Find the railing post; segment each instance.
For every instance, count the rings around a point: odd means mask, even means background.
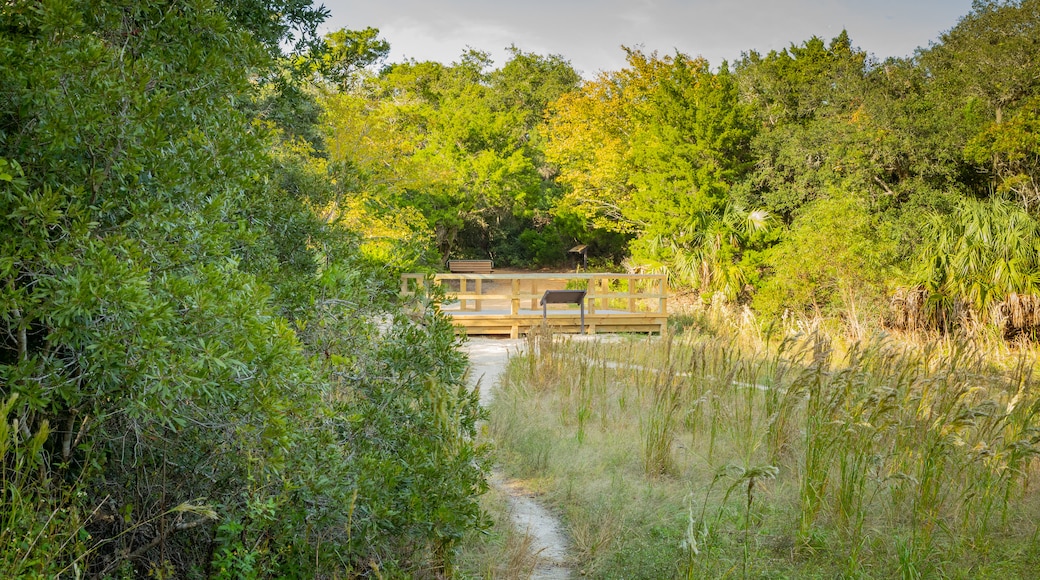
[[[582,300],[579,305],[580,309],[580,319],[579,334],[584,335],[585,333],[585,309],[584,300]]]
[[[482,294],[482,279],[478,278],[475,282],[475,292],[478,296]],[[474,301],[475,306],[475,310],[479,312],[482,311],[482,302],[479,298]]]
[[[627,278],[628,306],[628,311],[632,313],[636,313],[636,302],[637,278],[633,276]]]
[[[588,280],[587,285],[587,289],[586,299],[588,306],[588,311],[590,315],[596,313],[596,280],[595,276],[591,276]]]
[[[519,296],[520,292],[520,279],[515,277],[512,281],[511,298],[511,316],[518,316],[519,312],[519,304],[520,300]]]
[[[660,297],[659,310],[662,315],[667,315],[667,275],[661,275],[660,280]]]

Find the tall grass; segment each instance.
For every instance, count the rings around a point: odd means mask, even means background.
[[[79,569],[61,569],[65,557],[75,562],[74,557],[84,552],[83,541],[85,537],[83,515],[73,508],[75,504],[66,496],[79,491],[78,482],[63,488],[64,493],[49,495],[43,492],[49,488],[61,486],[46,469],[45,444],[50,431],[45,421],[34,434],[28,431],[15,412],[17,395],[11,395],[4,401],[0,401],[0,489],[2,496],[0,503],[0,578],[55,577],[63,574],[78,575]]]
[[[538,556],[534,551],[532,536],[525,530],[516,528],[511,519],[510,511],[506,490],[493,486],[481,499],[481,505],[491,516],[494,525],[489,530],[471,530],[463,540],[460,552],[456,577],[467,578],[482,578],[498,580],[521,580],[530,579],[538,563]]]
[[[846,575],[957,575],[1030,570],[1037,557],[1037,455],[1040,451],[1040,403],[1031,358],[997,365],[973,344],[954,341],[912,347],[880,338],[836,348],[820,334],[777,336],[764,332],[751,340],[722,337],[686,336],[606,342],[565,340],[547,335],[532,337],[526,360],[515,365],[492,412],[492,429],[506,455],[524,458],[536,438],[552,451],[539,474],[574,528],[587,527],[589,514],[618,523],[607,553],[585,554],[585,565],[607,577],[749,575],[775,571],[818,569]],[[621,562],[627,560],[649,571],[634,572]],[[601,506],[614,506],[616,512],[605,518]]]

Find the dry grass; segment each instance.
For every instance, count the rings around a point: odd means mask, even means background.
[[[502,490],[493,487],[482,499],[482,508],[491,516],[494,523],[492,529],[486,533],[474,533],[463,541],[459,551],[457,575],[462,578],[480,578],[500,580],[526,580],[530,578],[538,563],[538,556],[533,549],[531,536],[521,530],[516,530],[511,523],[507,497]]]
[[[835,345],[822,334],[744,333],[739,320],[713,334],[601,343],[544,336],[533,338],[528,357],[515,361],[492,411],[492,430],[508,469],[523,477],[533,465],[549,490],[546,497],[564,513],[582,565],[594,577],[849,576],[1017,577],[1034,569],[1040,557],[1038,541],[1037,455],[1040,451],[1040,390],[1033,376],[1034,360],[1025,355],[993,357],[988,343],[949,340],[917,346],[887,338]]]

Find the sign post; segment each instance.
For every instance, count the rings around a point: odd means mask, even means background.
[[[573,247],[567,253],[573,253],[577,254],[581,257],[582,267],[583,270],[587,271],[587,256],[588,246],[584,244]]]

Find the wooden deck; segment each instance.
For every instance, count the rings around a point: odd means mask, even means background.
[[[500,273],[496,274],[403,274],[401,280],[401,295],[411,295],[431,284],[441,285],[447,296],[440,310],[452,317],[457,329],[469,335],[505,335],[515,338],[543,324],[543,312],[539,302],[545,290],[570,288],[587,290],[585,301],[585,331],[590,334],[623,332],[660,333],[666,328],[668,289],[665,275],[588,273]],[[579,310],[577,305],[549,305],[547,322],[555,332],[580,333]]]

